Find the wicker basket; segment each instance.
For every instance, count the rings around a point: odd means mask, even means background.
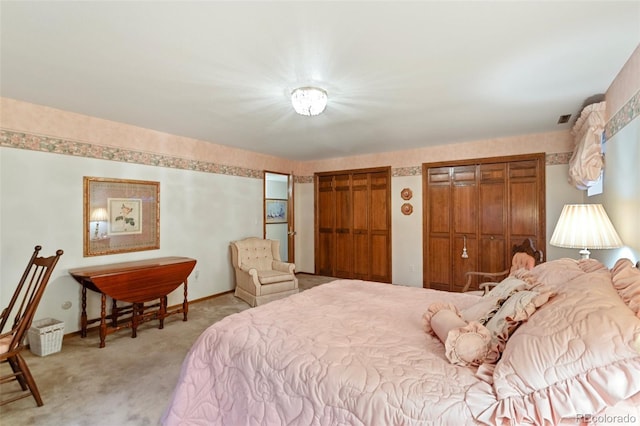
[[[28,332],[28,338],[31,352],[39,356],[44,356],[61,351],[64,329],[64,322],[50,318],[34,321]]]

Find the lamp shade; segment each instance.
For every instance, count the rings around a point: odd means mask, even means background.
[[[104,208],[97,208],[92,211],[90,218],[91,221],[101,222],[102,221],[103,222],[108,220],[108,213],[106,209]]]
[[[301,87],[292,91],[291,97],[291,101],[295,111],[299,114],[307,116],[313,116],[318,115],[323,112],[327,104],[328,97],[325,90],[315,87]]]
[[[601,204],[569,204],[564,206],[551,238],[550,244],[558,247],[569,248],[581,248],[588,252],[586,249],[606,249],[622,247],[623,243]]]

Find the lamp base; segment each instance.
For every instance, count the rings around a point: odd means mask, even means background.
[[[580,250],[579,254],[581,255],[581,259],[589,259],[590,257],[590,252],[587,248],[583,248],[585,249]]]

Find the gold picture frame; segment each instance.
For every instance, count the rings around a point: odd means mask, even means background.
[[[156,249],[160,248],[160,235],[159,182],[93,177],[84,176],[83,181],[83,256],[87,257]]]

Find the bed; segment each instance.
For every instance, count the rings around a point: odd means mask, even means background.
[[[338,280],[274,302],[227,317],[208,328],[195,343],[185,359],[177,385],[160,422],[165,425],[357,425],[576,424],[615,419],[640,422],[640,270],[622,258],[611,271],[595,260],[559,259],[520,273],[517,279],[526,284],[518,293],[538,291],[537,302],[526,305],[525,319],[507,315],[508,335],[491,334],[484,361],[467,363],[450,357],[449,338],[434,333],[436,318],[454,313],[459,320],[485,302],[488,297],[353,280]],[[515,291],[492,313],[494,322]],[[485,328],[470,320],[466,324]]]

